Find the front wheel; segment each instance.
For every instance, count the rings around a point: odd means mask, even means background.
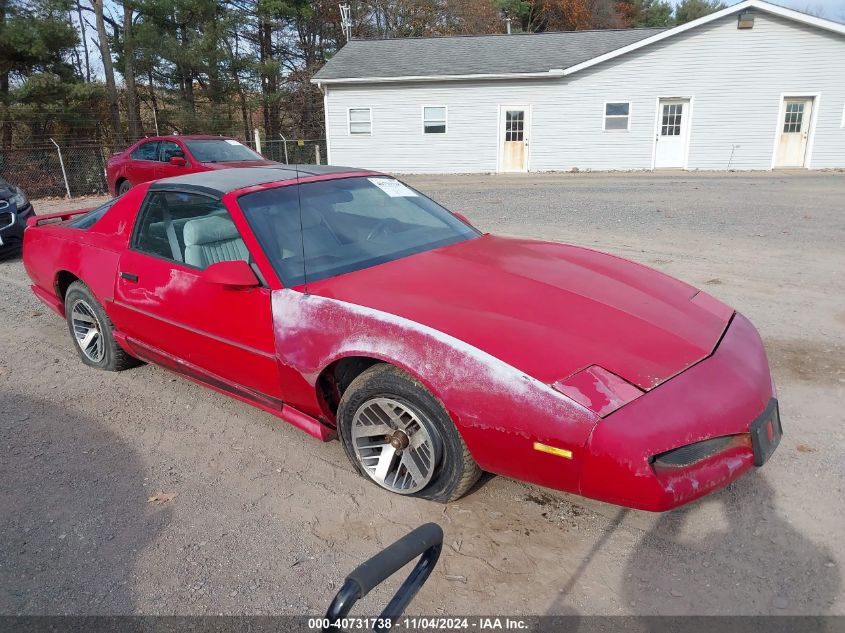
[[[466,493],[478,479],[481,473],[444,407],[426,388],[406,372],[387,364],[377,364],[365,371],[350,384],[339,403],[337,419],[342,442],[348,458],[359,473],[381,487],[398,494],[415,496],[445,503],[457,499]]]
[[[117,191],[117,195],[120,196],[124,195],[125,193],[129,191],[131,187],[131,183],[127,180],[123,180],[118,187]]]

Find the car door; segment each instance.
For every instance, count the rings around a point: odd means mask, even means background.
[[[133,186],[139,184],[153,180],[157,178],[156,172],[158,167],[158,153],[159,141],[148,141],[141,144],[131,152],[129,164],[126,171],[126,177]]]
[[[144,358],[197,378],[214,387],[274,408],[281,407],[279,378],[272,321],[270,290],[264,286],[235,290],[207,281],[202,271],[215,262],[241,259],[251,261],[252,257],[224,205],[219,199],[195,192],[154,190],[148,193],[138,214],[129,248],[121,255],[115,291],[115,320],[131,345]]]
[[[158,164],[156,170],[156,179],[168,178],[169,177],[183,175],[192,171],[184,149],[179,143],[172,141],[160,141],[158,153]],[[171,157],[180,157],[186,160],[186,165],[175,165],[170,163]]]

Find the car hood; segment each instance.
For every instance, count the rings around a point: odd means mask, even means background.
[[[477,347],[549,385],[591,365],[599,365],[646,391],[708,356],[714,350],[734,311],[689,285],[647,267],[607,254],[571,245],[485,236],[308,285],[309,292],[388,312],[434,328]]]
[[[280,163],[268,160],[252,160],[250,161],[215,162],[211,163],[207,162],[201,164],[205,167],[211,169],[219,169],[251,167],[276,166]]]

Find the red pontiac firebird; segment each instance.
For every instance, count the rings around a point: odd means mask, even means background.
[[[234,139],[219,136],[197,135],[172,135],[144,138],[124,151],[109,157],[106,167],[106,179],[111,195],[122,195],[133,186],[154,180],[200,172],[237,167],[238,168],[275,165],[280,164],[269,160]]]
[[[393,178],[374,172],[334,167],[272,167],[205,172],[141,185],[99,209],[32,218],[24,236],[24,261],[36,295],[65,319],[83,363],[106,370],[124,370],[140,360],[155,363],[263,409],[324,441],[338,435],[356,471],[388,491],[445,502],[462,496],[484,470],[617,504],[656,511],[674,508],[722,487],[769,458],[782,434],[775,391],[761,338],[746,318],[707,294],[673,278],[618,257],[570,245],[482,234],[464,219]]]

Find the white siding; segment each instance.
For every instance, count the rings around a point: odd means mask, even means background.
[[[734,144],[733,169],[771,169],[782,95],[820,95],[815,102],[815,129],[811,141],[811,168],[845,167],[845,130],[842,126],[845,91],[845,37],[757,11],[753,30],[737,30],[735,14],[562,79],[331,86],[326,101],[331,163],[399,172],[481,172],[497,170],[498,105],[530,105],[532,112],[529,151],[529,170],[604,169],[651,169],[657,97],[688,97],[693,99],[688,165],[692,169],[726,169]],[[630,132],[603,131],[603,105],[609,101],[631,101]],[[448,105],[449,126],[447,135],[422,135],[422,104]],[[370,137],[350,137],[346,121],[348,107],[372,107],[374,134]]]

